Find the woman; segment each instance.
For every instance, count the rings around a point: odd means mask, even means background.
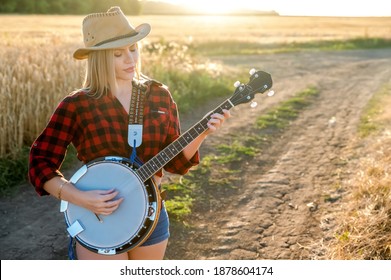
[[[88,59],[88,65],[83,88],[64,98],[57,107],[46,127],[31,147],[29,166],[29,178],[39,195],[50,195],[88,209],[98,215],[110,215],[122,204],[123,198],[114,200],[118,193],[115,189],[105,191],[101,190],[82,191],[66,180],[59,170],[69,144],[73,143],[77,150],[79,159],[85,163],[100,157],[115,155],[129,158],[134,148],[128,144],[128,122],[131,99],[137,90],[141,89],[145,90],[145,101],[143,115],[143,137],[136,150],[140,160],[146,162],[174,140],[179,137],[180,129],[176,105],[166,87],[156,81],[143,79],[140,70],[140,60],[137,42],[147,36],[151,30],[149,24],[142,24],[136,28],[131,25],[119,7],[112,7],[105,13],[97,13],[86,16],[83,22],[83,36],[85,47],[75,51],[73,56],[77,59]],[[169,226],[168,217],[163,204],[159,220],[154,231],[142,245],[127,252],[111,256],[94,253],[76,242],[77,259],[163,259],[169,236]],[[229,115],[228,110],[223,114],[213,114],[208,124],[208,129],[187,146],[184,150],[164,167],[166,171],[179,174],[184,174],[199,161],[198,149],[206,136],[217,129]],[[154,176],[155,182],[160,185],[163,173],[159,171]]]

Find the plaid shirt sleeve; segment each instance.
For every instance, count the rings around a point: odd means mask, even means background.
[[[31,146],[29,161],[29,176],[31,183],[35,186],[36,190],[39,195],[45,195],[49,194],[43,189],[43,184],[47,181],[56,176],[63,176],[59,170],[60,167],[66,153],[67,148],[72,139],[72,135],[74,135],[75,113],[75,106],[65,98],[58,106],[49,121],[49,122],[44,130]]]
[[[200,159],[198,150],[190,160],[186,158],[182,152],[167,164],[164,169],[169,172],[182,175],[188,172],[190,168],[194,166],[199,164]],[[169,126],[169,131],[167,139],[167,145],[173,142],[180,136],[181,132],[180,124],[178,114],[177,107],[176,103],[172,101],[171,104],[171,108],[172,120],[170,128]]]
[[[142,159],[145,162],[155,155],[179,137],[181,132],[177,106],[167,88],[156,83],[152,83],[148,95],[148,104],[145,109],[144,122],[144,130],[143,143],[142,147],[146,156],[148,157]],[[164,170],[165,170],[171,173],[183,175],[187,173],[191,167],[199,164],[200,158],[198,150],[190,160],[184,156],[183,152],[180,153],[164,166]],[[157,174],[161,176],[161,171]]]

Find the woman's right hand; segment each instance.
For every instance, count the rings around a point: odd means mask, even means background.
[[[120,193],[114,189],[109,190],[99,190],[85,191],[81,192],[79,199],[80,206],[90,210],[98,215],[108,215],[112,214],[116,210],[117,210],[120,205],[125,198],[119,198],[114,200],[114,198]]]
[[[124,199],[122,198],[114,199],[120,193],[114,189],[104,190],[99,190],[83,191],[78,189],[71,183],[60,177],[55,177],[45,182],[44,189],[49,193],[58,199],[64,200],[87,209],[93,212],[98,215],[109,215],[113,213],[117,209]]]

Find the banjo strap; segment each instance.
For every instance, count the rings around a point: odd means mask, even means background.
[[[143,85],[133,82],[132,92],[129,110],[128,131],[128,143],[132,148],[132,153],[130,158],[132,163],[134,163],[137,157],[136,152],[136,148],[140,146],[142,142],[143,128],[143,120],[144,106],[146,94],[146,87],[143,87]]]
[[[145,90],[141,90],[141,86],[134,83],[133,83],[131,99],[129,110],[129,125],[134,124],[141,124],[142,126],[143,118],[144,105],[145,97],[146,93]]]

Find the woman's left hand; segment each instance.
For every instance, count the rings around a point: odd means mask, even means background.
[[[223,114],[215,113],[211,115],[211,119],[207,122],[209,123],[207,124],[209,129],[206,132],[207,135],[214,132],[223,125],[224,121],[231,116],[230,111],[223,109]]]

